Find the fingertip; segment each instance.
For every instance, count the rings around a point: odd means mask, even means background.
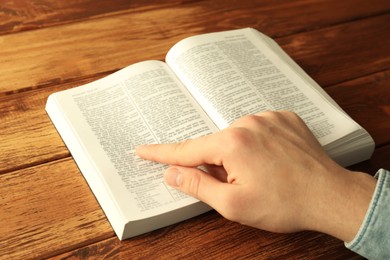
[[[140,145],[135,148],[135,154],[141,158],[148,159],[150,156],[152,154],[154,145],[152,144],[149,144],[145,145]]]
[[[135,153],[136,155],[141,157],[142,154],[145,149],[145,146],[147,145],[140,145],[135,148]]]

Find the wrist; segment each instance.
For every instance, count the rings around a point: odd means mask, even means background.
[[[323,176],[322,182],[317,185],[313,185],[315,195],[311,197],[312,199],[310,210],[310,225],[309,229],[321,232],[326,233],[339,239],[348,242],[352,240],[358,231],[363,221],[369,206],[376,184],[376,180],[370,175],[360,172],[353,172],[340,167],[337,170]]]

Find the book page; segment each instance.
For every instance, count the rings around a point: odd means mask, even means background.
[[[129,215],[127,219],[132,219],[136,216],[143,217],[151,216],[187,205],[197,201],[172,188],[165,184],[162,178],[163,172],[166,166],[140,159],[135,156],[135,149],[138,145],[143,144],[174,142],[205,135],[215,132],[217,128],[198,105],[165,63],[158,61],[146,61],[128,67],[105,78],[83,86],[55,94],[58,103],[66,117],[70,122],[82,145],[104,181],[109,187],[109,191],[119,202],[121,209]],[[130,202],[129,197],[134,204]]]
[[[340,111],[323,96],[324,92],[317,91],[313,81],[305,74],[299,73],[288,64],[293,60],[286,61],[282,59],[282,55],[272,48],[269,38],[250,28],[244,29],[194,36],[181,41],[168,52],[166,59],[168,63],[192,94],[205,109],[220,129],[224,128],[237,119],[245,115],[271,110],[287,110],[296,112],[306,123],[323,146],[359,128],[346,114]],[[343,122],[342,126],[339,122]]]

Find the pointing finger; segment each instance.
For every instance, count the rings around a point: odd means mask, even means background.
[[[218,133],[195,139],[186,140],[178,143],[166,144],[160,144],[144,145],[137,147],[136,151],[137,155],[144,159],[172,165],[179,165],[193,167],[205,164],[222,165],[221,154],[223,148],[219,139],[220,139]]]

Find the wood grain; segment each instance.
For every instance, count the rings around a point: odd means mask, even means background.
[[[105,17],[115,15],[124,12],[132,13],[155,9],[164,8],[185,3],[187,1],[167,1],[157,4],[153,1],[136,1],[116,0],[114,5],[107,1],[82,0],[70,1],[39,1],[18,0],[14,1],[4,1],[0,7],[0,34],[9,34],[23,31],[40,29],[41,28],[56,26],[67,23],[79,22],[84,20]]]
[[[76,84],[83,84],[102,77],[102,74],[97,76],[77,81],[77,83],[67,83],[47,88],[37,89],[0,97],[0,128],[0,140],[2,145],[0,147],[0,173],[8,172],[33,166],[42,163],[67,157],[70,155],[61,139],[45,111],[46,102],[48,95],[54,92],[77,86]]]
[[[292,0],[280,1],[230,1],[220,0],[212,1],[174,0],[157,2],[152,0],[140,0],[136,1],[116,0],[115,4],[105,1],[86,0],[66,1],[39,1],[18,0],[14,1],[4,1],[0,7],[0,34],[9,34],[29,30],[33,30],[104,17],[113,16],[124,13],[131,14],[166,8],[180,7],[180,9],[197,7],[201,9],[199,16],[208,17],[215,16],[220,30],[225,30],[226,26],[243,27],[250,23],[257,27],[262,27],[272,36],[283,36],[294,33],[327,27],[333,25],[383,14],[390,10],[390,5],[388,1],[378,0],[367,1],[363,0],[349,1],[327,0],[316,0],[296,1]],[[195,19],[192,22],[203,23],[205,28],[211,25],[210,19]],[[175,22],[171,26],[176,26]]]
[[[344,82],[325,89],[331,97],[355,120],[367,130],[373,137],[378,147],[390,144],[390,90],[390,70],[381,72],[346,82]]]
[[[323,87],[377,72],[386,70],[390,68],[390,27],[390,15],[384,15],[359,22],[345,24],[319,30],[309,34],[304,33],[295,35],[291,37],[282,38],[277,40],[283,47],[298,64]]]
[[[113,236],[113,232],[106,218],[73,161],[68,159],[45,164],[0,176],[0,206],[1,210],[0,227],[0,257],[23,259],[28,258],[43,258],[49,255],[60,253],[67,249],[72,248],[76,244],[81,245],[93,241],[97,241]]]
[[[179,7],[164,8],[145,12],[118,15],[55,27],[45,28],[38,31],[32,31],[24,32],[21,38],[19,34],[2,36],[0,42],[0,94],[8,94],[25,89],[31,89],[80,78],[89,75],[98,74],[119,69],[136,62],[149,59],[156,59],[163,60],[168,49],[178,41],[188,36],[206,32],[238,28],[237,24],[221,26],[217,26],[221,16],[226,13],[207,13],[199,6],[190,6],[185,8]],[[387,47],[389,43],[389,14],[375,17],[324,29],[319,31],[305,33],[278,39],[282,46],[313,77],[322,85],[327,85],[348,80],[356,77],[366,68],[371,68],[369,74],[389,68],[389,51]],[[190,16],[197,21],[203,21],[205,17],[195,17],[200,14],[206,15],[210,24],[205,31],[205,25],[185,22]],[[259,25],[249,21],[241,27],[251,26],[267,33],[267,26]],[[179,26],[171,27],[176,22]],[[159,17],[166,17],[161,21]],[[323,62],[329,60],[328,64]]]
[[[343,243],[327,236],[315,233],[304,232],[297,234],[278,235],[242,226],[232,222],[228,222],[213,212],[165,229],[158,230],[146,235],[122,242],[114,238],[108,239],[77,250],[54,257],[53,259],[74,259],[97,258],[141,259],[148,259],[155,258],[158,251],[158,259],[175,259],[180,258],[189,259],[263,259],[271,256],[268,248],[274,248],[273,257],[283,259],[293,258],[304,259],[322,258],[335,259],[334,252],[338,252],[339,259],[352,259],[357,256],[344,247]],[[148,245],[148,250],[145,250],[145,245]],[[200,234],[195,237],[191,234]],[[250,250],[243,250],[244,247]]]

